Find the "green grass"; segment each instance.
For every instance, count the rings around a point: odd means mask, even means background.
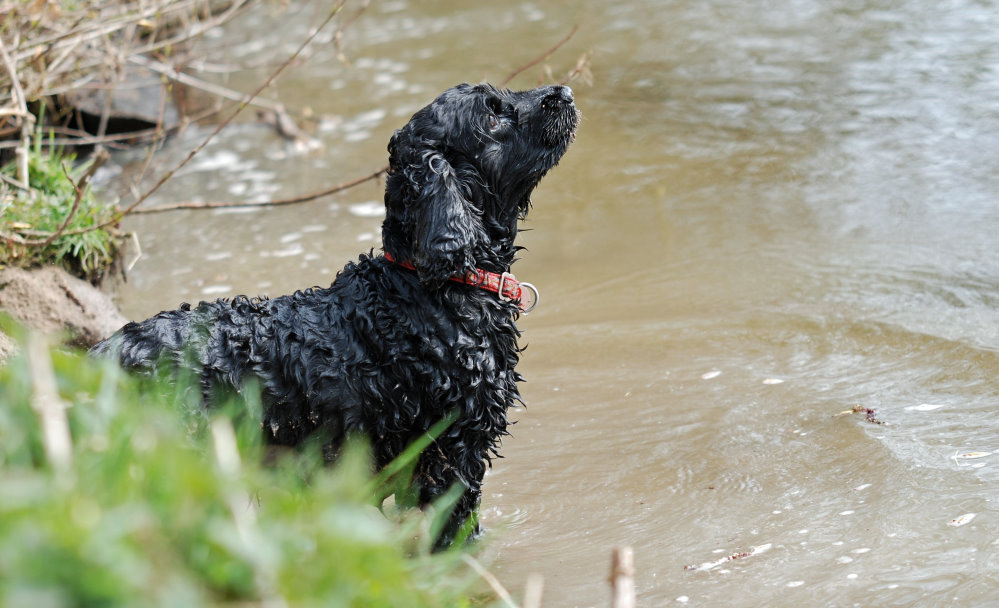
[[[26,191],[7,187],[0,197],[0,232],[19,235],[28,241],[45,240],[43,235],[56,232],[70,213],[76,196],[76,191],[66,172],[77,182],[86,169],[87,164],[76,164],[74,156],[63,151],[44,152],[40,144],[41,134],[37,133],[29,153],[28,169],[30,189]],[[5,265],[27,267],[50,264],[62,266],[74,274],[93,281],[99,279],[115,259],[118,248],[118,239],[107,229],[88,230],[79,234],[67,234],[101,225],[112,217],[114,209],[98,200],[88,187],[63,234],[45,246],[4,243],[0,251],[0,266]],[[0,171],[9,177],[17,178],[16,163],[8,163]]]
[[[334,467],[322,467],[316,445],[269,460],[260,439],[259,402],[252,397],[206,413],[189,383],[138,382],[115,367],[63,350],[25,348],[23,334],[21,353],[0,368],[0,606],[255,606],[474,607],[488,600],[474,595],[479,584],[462,548],[438,553],[431,552],[432,531],[442,520],[416,510],[380,512],[373,504],[388,482],[372,477],[366,447],[353,444]],[[61,466],[46,455],[54,442],[46,439],[33,404],[49,379],[54,381],[63,402],[71,439],[71,463]],[[51,373],[37,365],[51,359]]]

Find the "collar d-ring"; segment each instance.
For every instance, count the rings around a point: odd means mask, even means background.
[[[528,282],[520,282],[519,284],[522,289],[521,296],[520,307],[522,313],[526,314],[532,311],[536,307],[540,300],[540,294],[537,288],[532,284]],[[530,303],[524,303],[523,298],[524,293],[523,289],[524,287],[532,293],[532,297]]]

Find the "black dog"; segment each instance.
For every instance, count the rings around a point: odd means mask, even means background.
[[[346,265],[329,288],[314,288],[270,300],[239,296],[163,312],[141,323],[130,323],[90,351],[95,355],[117,357],[125,368],[153,371],[160,363],[191,368],[200,378],[207,403],[218,387],[239,390],[250,377],[258,380],[265,404],[263,429],[269,442],[293,446],[317,430],[329,437],[328,454],[335,454],[347,434],[363,433],[371,437],[377,465],[383,467],[438,421],[454,412],[458,418],[421,456],[414,471],[420,505],[425,505],[458,482],[466,488],[439,543],[447,544],[477,508],[485,469],[507,428],[507,409],[520,400],[516,367],[519,358],[517,318],[527,304],[520,299],[527,292],[508,274],[518,249],[514,244],[519,222],[531,206],[530,194],[548,170],[555,166],[574,137],[578,116],[569,87],[549,86],[521,92],[463,84],[444,92],[391,137],[383,230],[384,256],[366,256]]]

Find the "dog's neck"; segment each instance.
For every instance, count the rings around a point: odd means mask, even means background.
[[[474,267],[485,271],[499,273],[510,272],[520,249],[515,243],[519,230],[519,222],[523,217],[530,202],[526,195],[522,201],[515,203],[508,203],[490,195],[486,200],[480,201],[482,234],[471,245],[469,252]],[[388,214],[382,228],[383,250],[399,260],[416,260],[414,245],[408,221],[401,217],[398,210],[406,208],[404,203],[390,203],[387,199]]]
[[[519,249],[514,243],[519,231],[517,214],[505,221],[487,220],[483,222],[488,238],[486,242],[475,244],[472,251],[477,267],[494,272],[509,272],[516,259],[516,254]]]

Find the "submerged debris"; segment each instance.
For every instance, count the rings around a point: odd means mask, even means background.
[[[980,451],[973,451],[964,453],[956,452],[953,454],[952,458],[956,466],[964,468],[966,467],[976,469],[986,467],[986,462],[978,462],[971,464],[962,464],[962,461],[982,459],[991,456],[998,452]]]
[[[956,459],[975,459],[987,457],[992,455],[992,452],[970,452],[962,454],[957,454],[953,457]]]
[[[873,408],[868,408],[858,404],[849,410],[842,411],[834,416],[839,416],[851,414],[861,413],[865,414],[866,421],[873,424],[881,425],[885,425],[886,423],[876,417],[876,412]]]
[[[688,565],[684,566],[684,570],[691,571],[705,571],[710,570],[722,564],[732,561],[749,557],[760,554],[767,551],[772,547],[771,543],[765,544],[753,547],[748,551],[731,554],[710,562],[705,562],[699,565]]]

